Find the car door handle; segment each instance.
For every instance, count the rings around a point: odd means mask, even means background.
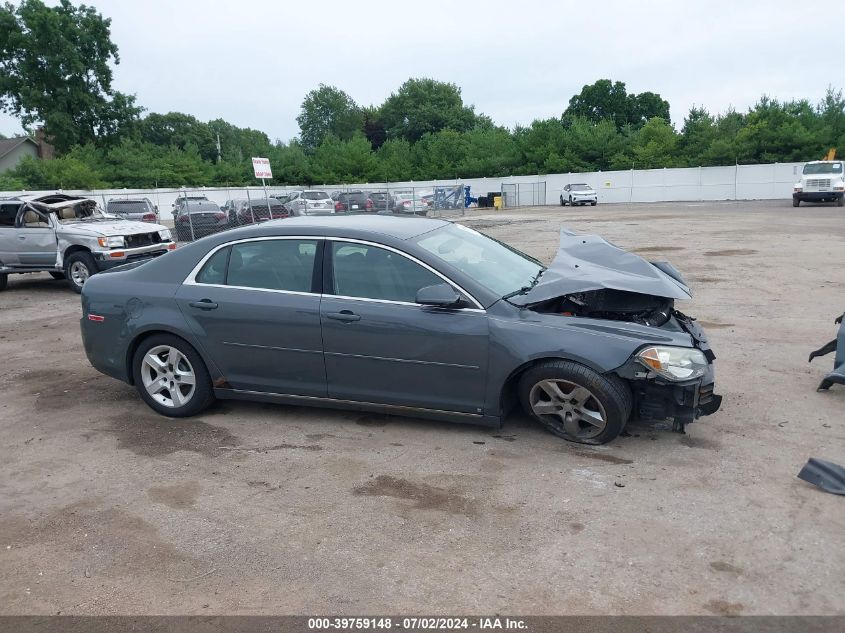
[[[217,308],[218,304],[208,299],[204,299],[199,301],[189,302],[189,307],[197,308],[203,310],[212,310]]]
[[[339,312],[327,313],[326,316],[327,318],[344,322],[350,322],[359,321],[361,318],[361,316],[347,310]]]

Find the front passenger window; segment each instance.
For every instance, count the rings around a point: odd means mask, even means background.
[[[332,242],[332,260],[334,276],[334,294],[340,296],[375,299],[411,303],[415,303],[418,290],[424,287],[443,283],[443,279],[404,256],[389,250],[368,245],[354,243]]]

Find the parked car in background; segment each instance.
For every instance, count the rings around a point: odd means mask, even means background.
[[[94,199],[62,194],[51,194],[37,197],[22,197],[0,200],[0,291],[6,286],[8,274],[35,272],[48,272],[56,279],[67,279],[72,289],[78,293],[90,277],[99,272],[125,263],[157,257],[176,247],[169,229],[159,224],[133,221],[105,215]]]
[[[372,201],[374,210],[379,211],[391,210],[394,206],[394,201],[393,196],[391,196],[389,192],[374,191],[369,193],[369,196]]]
[[[176,210],[188,202],[210,202],[209,198],[205,195],[201,194],[188,194],[186,195],[180,195],[171,205],[173,209],[175,215]]]
[[[597,195],[595,191],[590,185],[582,183],[576,183],[574,184],[568,184],[564,187],[560,196],[560,203],[562,207],[568,205],[572,206],[589,204],[596,207],[597,201]]]
[[[204,200],[191,200],[178,206],[174,211],[174,225],[178,241],[182,242],[195,240],[229,228],[229,223],[227,214],[223,212],[217,204],[206,199]]]
[[[290,194],[271,194],[270,197],[277,199],[280,203],[285,204],[290,200]]]
[[[291,197],[285,205],[292,216],[299,216],[313,214],[325,214],[334,212],[334,202],[325,191],[309,190],[291,192]]]
[[[289,212],[282,202],[271,196],[267,199],[263,198],[227,200],[221,210],[227,215],[229,226],[240,226],[275,219],[283,219],[289,217]]]
[[[351,192],[337,192],[334,198],[334,211],[337,213],[344,213],[348,212],[353,213],[371,212],[375,211],[373,202],[367,192],[359,191]]]
[[[394,197],[394,203],[392,208],[394,213],[426,216],[430,207],[423,200],[411,193],[397,193]]]
[[[375,216],[353,217],[302,217],[237,229],[185,246],[157,261],[92,278],[83,289],[81,328],[85,351],[94,369],[134,385],[147,406],[171,419],[195,415],[219,398],[370,410],[499,427],[516,403],[551,433],[571,441],[598,445],[615,439],[630,419],[673,420],[675,430],[718,409],[722,398],[714,394],[714,356],[701,325],[674,308],[674,300],[691,298],[679,272],[664,262],[654,265],[595,236],[562,232],[559,252],[549,266],[467,227],[440,220]],[[129,299],[142,296],[144,309],[133,313],[126,308]]]
[[[158,214],[158,209],[148,198],[128,198],[116,199],[112,198],[106,204],[105,212],[129,220],[156,223],[159,221]]]

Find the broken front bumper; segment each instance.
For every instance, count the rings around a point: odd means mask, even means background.
[[[176,248],[176,243],[169,241],[146,246],[126,249],[114,249],[107,251],[93,251],[92,253],[99,270],[101,271],[135,261],[157,257],[164,254]]]
[[[632,414],[632,418],[642,420],[673,420],[673,431],[683,432],[685,426],[700,417],[714,414],[721,407],[722,397],[714,393],[715,381],[715,357],[703,328],[693,319],[675,310],[673,314],[674,323],[690,335],[694,346],[703,352],[709,363],[704,374],[700,377],[689,381],[673,382],[648,372],[633,358],[617,373],[629,381],[634,399]]]

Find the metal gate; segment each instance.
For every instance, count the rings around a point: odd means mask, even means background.
[[[502,183],[502,193],[505,207],[541,206],[546,204],[546,181],[537,181],[526,183]]]

